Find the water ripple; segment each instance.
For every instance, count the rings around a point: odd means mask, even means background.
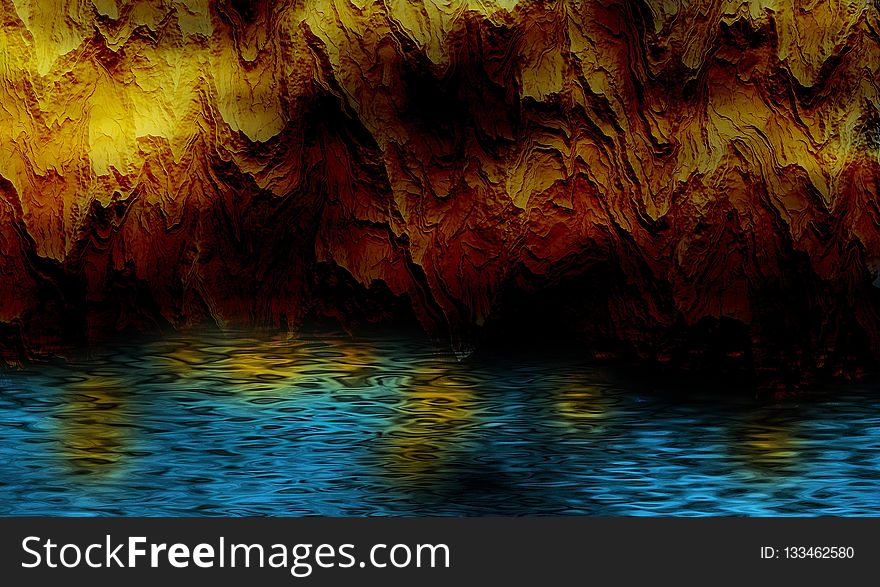
[[[875,390],[850,387],[819,395],[783,399],[712,394],[673,395],[623,381],[572,358],[458,361],[423,341],[403,338],[288,337],[235,333],[202,332],[120,344],[72,362],[36,366],[0,375],[0,514],[145,515],[875,515],[880,513],[880,406]]]

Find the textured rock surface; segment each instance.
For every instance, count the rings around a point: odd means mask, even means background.
[[[7,348],[31,349],[80,336],[92,338],[125,328],[183,327],[207,322],[295,328],[310,316],[330,316],[347,325],[414,315],[427,330],[463,348],[495,335],[540,329],[579,336],[586,352],[615,351],[686,366],[722,356],[751,369],[849,369],[880,356],[880,206],[880,88],[880,14],[874,1],[691,0],[316,0],[242,1],[0,0],[0,328]]]

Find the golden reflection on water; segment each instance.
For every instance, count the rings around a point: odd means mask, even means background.
[[[375,388],[374,376],[381,375],[391,357],[383,354],[373,343],[340,337],[331,337],[317,340],[285,335],[263,338],[249,338],[244,346],[240,335],[225,340],[223,334],[206,339],[203,335],[156,342],[148,354],[154,357],[157,365],[184,379],[211,379],[215,388],[217,382],[222,382],[231,394],[246,397],[271,393],[287,395],[298,386],[316,382],[334,387],[337,393],[344,389]],[[384,465],[403,477],[419,477],[441,472],[450,450],[461,438],[463,430],[475,421],[474,403],[478,386],[478,377],[456,361],[433,357],[429,360],[403,361],[392,369],[400,374],[391,383],[400,402],[393,407],[397,415],[384,430]]]
[[[380,370],[382,366],[382,362],[375,347],[371,344],[364,342],[355,343],[350,339],[332,338],[322,342],[327,348],[326,352],[331,356],[331,360],[324,359],[327,369],[335,373],[337,382],[346,387],[359,387],[366,384],[366,378]]]
[[[462,440],[464,431],[476,421],[475,399],[478,392],[478,378],[468,372],[457,363],[439,360],[414,364],[409,376],[403,378],[398,387],[402,398],[395,424],[387,431],[389,439],[387,447],[385,465],[405,478],[420,477],[441,473],[453,447]]]
[[[330,338],[319,340],[301,339],[289,333],[267,337],[247,337],[246,344],[242,344],[242,336],[222,333],[209,337],[202,335],[182,336],[170,341],[157,341],[147,351],[157,367],[181,379],[208,380],[225,384],[229,392],[241,395],[289,392],[298,384],[310,378],[320,377],[331,378],[338,386],[351,387],[363,385],[365,377],[381,368],[375,348],[370,344],[350,339]]]
[[[144,355],[149,358],[153,365],[166,373],[171,374],[184,379],[204,371],[209,356],[205,351],[204,344],[199,338],[180,335],[172,338],[150,341],[144,344]]]
[[[59,438],[61,445],[60,453],[76,474],[102,477],[116,472],[124,462],[127,450],[131,444],[130,431],[130,418],[125,406],[126,388],[116,377],[81,372],[81,377],[65,387],[66,402],[59,406],[58,418],[60,427]]]
[[[240,340],[218,340],[211,345],[209,350],[216,358],[201,375],[221,380],[228,384],[228,390],[240,395],[276,393],[286,388],[290,390],[317,359],[315,350],[287,334],[266,339],[262,338],[249,339],[247,345],[242,345]]]
[[[554,399],[556,413],[560,416],[559,421],[567,427],[574,429],[593,428],[602,420],[608,417],[612,409],[612,401],[605,393],[603,388],[588,381],[584,374],[574,373],[562,375],[558,377],[557,393]]]
[[[799,446],[801,441],[796,435],[795,422],[779,413],[763,411],[749,413],[742,422],[732,428],[731,451],[748,468],[769,472],[781,472],[798,464],[800,455]]]

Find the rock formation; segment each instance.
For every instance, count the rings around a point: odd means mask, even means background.
[[[413,317],[430,333],[464,350],[540,330],[576,339],[586,353],[611,352],[687,367],[722,359],[752,370],[853,372],[880,357],[880,3],[864,0],[240,0],[0,0],[0,333],[4,347],[26,355],[73,339],[93,340],[124,329],[183,328],[206,323],[295,329],[313,316],[337,320],[346,327]]]

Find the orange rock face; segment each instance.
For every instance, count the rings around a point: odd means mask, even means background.
[[[425,329],[461,348],[538,330],[579,338],[586,352],[608,351],[688,366],[722,356],[751,369],[840,370],[880,357],[880,206],[880,15],[876,2],[776,0],[283,0],[262,2],[189,0],[0,0],[0,320],[6,347],[28,348],[130,328],[185,327],[205,323],[295,328],[312,316],[332,317],[347,325],[415,316]]]

